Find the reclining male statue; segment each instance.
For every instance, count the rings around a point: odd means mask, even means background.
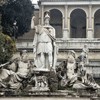
[[[27,78],[27,76],[29,73],[30,65],[27,58],[28,54],[27,56],[27,51],[25,50],[23,50],[21,54],[20,52],[20,59],[18,59],[17,66],[17,71],[12,73],[11,76],[9,83],[9,87],[13,89],[19,89],[21,87],[23,79]]]
[[[16,59],[13,63],[13,61],[9,62],[6,63],[1,65],[0,70],[0,87],[6,88],[19,89],[22,85],[23,78],[24,79],[28,77],[27,76],[29,72],[30,67],[30,63],[28,62],[29,60],[27,58],[27,52],[25,50],[21,53],[20,54],[20,58]],[[14,67],[14,64],[18,65]],[[12,69],[11,67],[12,64]],[[2,67],[5,66],[7,67]]]

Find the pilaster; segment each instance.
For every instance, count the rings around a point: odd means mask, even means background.
[[[89,13],[87,19],[87,26],[86,24],[87,28],[87,38],[89,39],[93,39],[94,37],[94,33],[93,29],[94,31],[93,27],[93,23],[92,12],[92,5],[89,5]]]
[[[67,25],[71,23],[70,22],[68,18],[68,5],[65,5],[65,11],[63,21],[64,19],[63,23],[64,27],[63,25],[63,39],[66,40],[70,38],[69,29],[70,31],[69,25]]]

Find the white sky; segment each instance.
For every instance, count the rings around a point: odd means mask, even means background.
[[[40,1],[38,0],[31,0],[33,4],[37,4],[37,1]]]

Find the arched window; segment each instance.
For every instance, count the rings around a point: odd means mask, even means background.
[[[100,38],[100,9],[98,10],[97,10],[94,16],[94,38]]]
[[[51,9],[53,10],[50,10],[50,25],[51,25],[55,28],[56,32],[56,38],[62,38],[63,37],[62,34],[62,14],[59,10],[55,9]]]
[[[70,16],[71,20],[70,18],[70,30],[71,36],[69,37],[74,38],[86,38],[86,15],[85,11],[84,11],[81,9],[76,9],[73,11],[72,12]]]

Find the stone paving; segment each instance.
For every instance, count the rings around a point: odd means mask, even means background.
[[[59,97],[22,97],[18,98],[20,97],[16,98],[18,97],[13,97],[7,98],[3,97],[5,98],[0,98],[0,100],[91,100],[88,98],[73,98]]]

